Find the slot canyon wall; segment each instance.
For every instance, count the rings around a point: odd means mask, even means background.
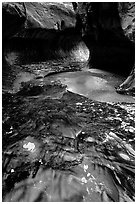
[[[3,42],[3,48],[9,39],[14,42],[14,40],[19,41],[18,45],[30,43],[32,47],[35,45],[41,54],[46,55],[50,54],[53,55],[53,50],[57,50],[56,54],[59,53],[63,57],[69,53],[80,41],[84,41],[90,51],[89,66],[116,72],[127,75],[129,74],[134,64],[134,60],[135,48],[134,44],[135,34],[135,3],[114,3],[106,2],[98,3],[94,2],[90,3],[86,2],[74,3],[49,3],[27,2],[25,3],[3,3],[3,21],[2,25],[3,39],[6,43]]]
[[[3,1],[2,6],[2,127],[2,198],[4,202],[103,202],[135,202],[135,91],[125,94],[119,94],[117,90],[129,86],[133,88],[134,77],[135,35],[135,3],[124,2],[120,3],[106,2],[95,3],[89,2],[72,3],[42,2],[15,2],[8,3]],[[130,76],[124,81],[131,71]]]

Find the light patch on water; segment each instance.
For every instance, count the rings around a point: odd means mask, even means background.
[[[7,134],[11,134],[12,133],[12,129],[11,131],[5,133]]]
[[[86,80],[85,84],[88,89],[94,88],[94,90],[103,90],[101,91],[106,90],[113,90],[113,87],[108,84],[107,82],[108,81],[100,77],[91,76],[93,77],[88,78],[88,80]]]
[[[89,166],[84,164],[84,171],[86,172],[88,168],[88,167]]]
[[[96,101],[107,102],[111,103],[112,102],[130,102],[134,103],[135,100],[131,96],[121,95],[117,93],[116,94],[115,86],[116,86],[118,82],[117,83],[118,80],[121,81],[121,78],[111,77],[111,78],[107,76],[108,77],[104,78],[103,74],[102,77],[97,75],[98,76],[93,75],[91,72],[82,70],[84,71],[74,72],[72,72],[60,74],[56,75],[57,79],[61,81],[63,84],[67,85],[67,90],[87,97],[88,98],[96,100]]]
[[[29,151],[34,152],[35,150],[35,144],[30,142],[28,142],[28,143],[23,145],[23,148],[27,149]]]
[[[75,104],[78,106],[83,104],[79,102]]]
[[[134,133],[135,132],[135,128],[131,126],[129,128],[129,132]]]
[[[80,130],[76,130],[76,134],[75,132],[76,138],[81,132],[81,128]]]
[[[89,195],[90,193],[90,192],[88,188],[88,186],[86,189],[88,193]]]
[[[82,183],[87,183],[88,182],[85,177],[82,177],[81,179]]]
[[[135,152],[133,148],[132,148],[130,144],[124,143],[124,144],[126,148],[129,152],[131,154],[133,155],[131,156],[135,156]]]
[[[117,175],[115,171],[114,172],[115,177],[119,183],[120,185],[121,183],[121,182]]]
[[[89,137],[84,140],[87,142],[94,142],[96,140],[94,138],[90,137]]]
[[[88,109],[84,108],[82,109],[85,111]]]
[[[87,176],[88,177],[92,174],[88,173]]]
[[[115,133],[110,131],[109,134],[109,136],[113,138],[114,139],[120,140],[120,139]]]
[[[121,152],[120,151],[119,156],[125,160],[129,161],[130,160],[129,156]]]
[[[42,159],[41,159],[38,161],[42,164],[43,164]]]

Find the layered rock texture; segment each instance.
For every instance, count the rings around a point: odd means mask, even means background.
[[[8,3],[4,2],[2,5],[2,35],[3,39],[7,39],[12,37],[14,35],[21,30],[22,26],[24,26],[26,19],[26,9],[24,4],[22,3]]]
[[[60,30],[64,23],[65,28],[66,27],[74,27],[76,22],[75,15],[73,8],[73,6],[69,3],[46,3],[31,2],[27,2],[23,3],[3,3],[3,26],[3,30],[5,35],[3,36],[8,36],[5,32],[7,31],[8,33],[9,29],[13,29],[16,34],[18,30],[19,31],[19,27],[17,31],[15,31],[13,25],[19,26],[15,23],[18,21],[23,24],[23,29],[40,28],[51,29]],[[11,20],[12,24],[8,26],[7,23],[6,25],[7,21],[9,23],[10,21]],[[10,18],[10,17],[14,18],[12,21]],[[24,21],[22,23],[22,17]],[[10,38],[12,36],[12,30]],[[4,27],[5,26],[7,26],[8,27]]]
[[[23,3],[3,3],[3,12],[6,17],[3,17],[3,38],[11,36],[15,39],[19,41],[18,44],[28,44],[28,40],[32,39],[29,43],[34,48],[38,49],[41,55],[48,55],[48,51],[52,55],[53,51],[56,50],[60,56],[64,57],[77,45],[83,40],[90,51],[90,57],[89,62],[92,67],[113,71],[128,76],[134,64],[134,56],[135,50],[133,40],[134,42],[135,25],[134,9],[135,9],[134,3],[115,3],[105,2],[99,3],[95,2],[89,3],[88,2],[82,3],[50,3],[27,2]],[[11,14],[14,18],[13,22],[14,26],[10,25],[6,28],[8,19],[10,19]],[[16,21],[20,24],[20,28],[16,22]]]
[[[8,36],[5,31],[9,32],[10,28],[14,30],[14,32],[12,31],[10,37],[14,36],[12,33],[17,33],[20,29],[19,24],[23,26],[23,30],[26,29],[44,28],[48,30],[49,29],[61,30],[65,28],[71,28],[76,26],[76,22],[78,18],[77,16],[79,15],[81,19],[81,28],[83,25],[84,34],[91,34],[95,40],[105,40],[109,42],[108,36],[110,39],[111,34],[116,36],[122,37],[123,30],[125,34],[128,38],[129,36],[130,40],[134,40],[135,30],[135,3],[111,3],[107,2],[103,3],[76,3],[72,3],[74,4],[68,2],[64,3],[58,3],[54,2],[50,3],[46,2],[47,3],[31,2],[19,3],[3,3],[2,9],[3,13],[3,30],[4,36]],[[16,30],[14,26],[19,28]],[[105,35],[103,35],[103,32],[106,32]],[[11,25],[9,24],[11,21]]]
[[[119,3],[119,11],[121,20],[121,24],[124,31],[125,36],[129,38],[128,39],[134,43],[135,43],[135,4],[133,1],[132,3],[128,2],[126,3]],[[117,92],[119,93],[126,94],[135,94],[135,65],[134,65],[130,74],[124,82],[117,88]]]
[[[131,40],[134,42],[135,42],[135,2],[125,2],[127,3],[122,2],[124,3],[119,3],[119,13],[121,20],[122,29],[124,30],[124,34]]]
[[[2,160],[2,178],[3,202],[10,202],[115,202],[135,202],[135,107],[133,94],[128,96],[117,94],[114,88],[125,79],[113,73],[119,73],[127,76],[130,72],[134,63],[134,3],[93,2],[65,3],[36,2],[14,3],[2,3],[3,27],[3,67],[2,128],[2,149],[3,153]],[[134,71],[122,86],[128,88],[127,83],[132,85],[134,78]]]
[[[85,36],[84,38],[91,52],[90,62],[91,66],[100,68],[104,67],[108,70],[114,70],[118,73],[124,73],[127,75],[130,73],[131,69],[134,64],[134,56],[135,50],[134,45],[131,41],[127,36],[128,34],[125,35],[125,30],[122,29],[127,25],[131,25],[128,27],[133,27],[131,19],[129,21],[130,12],[132,15],[132,20],[134,17],[134,4],[131,4],[132,10],[128,9],[129,4],[126,5],[127,10],[122,13],[124,4],[105,2],[99,3],[96,2],[92,3],[86,3],[80,4],[81,9],[82,13],[81,16],[83,15],[86,21],[82,23],[85,25]]]

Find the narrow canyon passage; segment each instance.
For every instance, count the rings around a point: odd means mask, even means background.
[[[91,39],[89,47],[85,38],[77,30],[71,27],[76,22],[74,10],[71,3],[48,3],[28,2],[25,12],[28,14],[25,26],[29,26],[36,25],[31,29],[25,30],[7,40],[3,39],[2,86],[2,180],[2,198],[4,202],[135,202],[135,96],[119,94],[115,90],[126,78],[126,73],[121,73],[127,62],[131,63],[133,60],[132,53],[129,54],[128,46],[122,44],[121,47],[113,43],[113,46],[98,44],[95,46]],[[17,14],[22,12],[25,7],[21,4],[19,8],[15,6],[15,10]],[[42,18],[38,18],[43,8],[48,13]],[[38,26],[45,26],[46,23],[46,30],[40,29],[34,29]],[[68,28],[64,29],[64,22],[67,22]],[[55,19],[59,18],[58,24],[54,24]],[[9,29],[6,35],[11,34]],[[125,56],[129,57],[124,61]],[[62,23],[60,19],[65,19]],[[121,71],[118,69],[122,65]]]

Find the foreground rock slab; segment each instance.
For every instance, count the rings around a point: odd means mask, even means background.
[[[134,182],[135,170],[134,161],[135,157],[134,146],[134,138],[135,134],[134,123],[134,113],[135,109],[134,104],[120,104],[96,102],[76,94],[67,91],[65,87],[58,83],[41,87],[41,92],[34,95],[30,91],[31,87],[29,85],[27,95],[27,87],[17,94],[4,93],[3,96],[3,201],[10,201],[15,202],[28,201],[56,201],[86,201],[90,202],[97,201],[116,201],[134,201],[134,197],[135,187]]]

